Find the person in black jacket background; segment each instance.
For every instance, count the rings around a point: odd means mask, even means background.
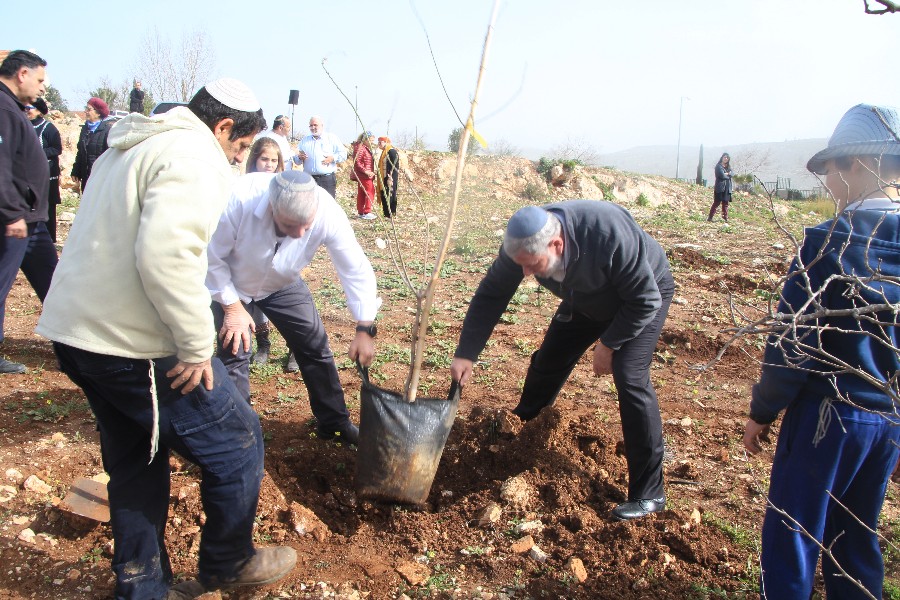
[[[715,168],[715,176],[714,201],[710,209],[707,221],[712,221],[719,206],[721,203],[723,219],[727,224],[728,220],[728,207],[732,197],[733,186],[732,177],[732,169],[730,163],[730,155],[727,153],[723,153]]]
[[[0,217],[5,233],[0,238],[0,341],[3,341],[3,321],[6,299],[21,268],[41,301],[45,299],[57,261],[56,251],[46,227],[49,174],[48,162],[35,133],[25,114],[25,106],[36,101],[45,90],[46,61],[36,54],[21,49],[10,53],[0,65]],[[26,366],[0,357],[0,374],[26,372]]]
[[[59,157],[62,152],[62,145],[60,133],[54,124],[44,118],[49,112],[47,104],[43,98],[37,98],[32,104],[26,107],[27,116],[31,121],[48,161],[49,170],[48,209],[48,217],[46,225],[53,242],[57,242],[56,229],[56,206],[61,203],[60,195],[59,178],[60,172]]]
[[[135,112],[143,114],[144,108],[144,99],[145,93],[142,89],[142,82],[136,79],[133,83],[133,88],[130,93],[130,104],[129,106],[130,112]]]
[[[91,173],[92,167],[97,158],[107,150],[108,146],[107,140],[110,128],[115,124],[109,117],[110,111],[105,101],[97,97],[91,97],[85,107],[86,121],[82,127],[77,145],[77,152],[71,175],[76,182],[80,182],[81,190],[83,192]]]

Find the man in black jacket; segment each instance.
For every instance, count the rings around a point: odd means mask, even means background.
[[[0,240],[0,341],[3,340],[3,320],[6,299],[20,267],[42,302],[46,296],[58,256],[47,228],[49,171],[48,163],[40,142],[25,114],[25,108],[46,91],[44,85],[46,61],[36,54],[20,49],[9,54],[0,66],[0,220],[4,228],[4,234]],[[27,369],[24,365],[0,358],[0,373],[22,373]]]
[[[451,376],[464,386],[471,377],[473,365],[523,278],[533,274],[538,282],[562,300],[548,328],[540,348],[532,355],[520,401],[513,412],[525,421],[533,418],[554,400],[583,353],[594,343],[593,371],[598,375],[612,373],[618,394],[629,474],[628,499],[613,510],[613,517],[623,520],[641,517],[665,508],[662,467],[664,447],[659,407],[649,374],[650,363],[675,289],[666,256],[660,245],[641,229],[625,209],[605,201],[572,200],[539,207],[528,206],[517,211],[509,221],[501,251],[484,278],[469,306],[451,368]]]
[[[145,93],[142,89],[142,82],[136,79],[133,83],[133,88],[130,93],[130,104],[129,106],[130,112],[135,112],[143,114],[144,110],[144,99]]]

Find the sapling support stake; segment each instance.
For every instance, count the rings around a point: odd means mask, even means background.
[[[474,131],[475,114],[486,68],[493,30],[499,8],[499,0],[495,0],[485,39],[478,77],[470,108],[470,112],[462,134],[458,150],[456,170],[452,186],[444,236],[440,245],[430,277],[425,288],[416,291],[417,306],[414,325],[412,329],[411,352],[411,366],[404,389],[405,399],[409,402],[415,402],[420,378],[428,325],[428,320],[433,303],[442,264],[446,256],[449,246],[460,193],[463,173],[470,138]]]

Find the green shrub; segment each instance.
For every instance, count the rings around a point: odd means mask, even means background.
[[[534,183],[528,183],[523,190],[522,195],[526,199],[537,202],[542,201],[546,196],[546,188],[542,185]]]
[[[649,199],[645,196],[646,195],[642,193],[636,198],[636,203],[638,206],[645,207],[649,205]]]

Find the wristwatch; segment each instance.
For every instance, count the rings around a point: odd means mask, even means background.
[[[376,337],[377,333],[377,328],[374,322],[369,325],[356,325],[356,332],[364,332],[368,334],[372,338]]]

